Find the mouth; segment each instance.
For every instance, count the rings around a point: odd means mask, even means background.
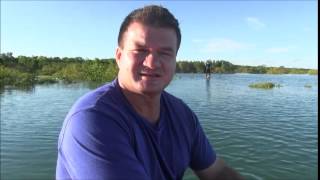
[[[161,77],[160,74],[154,73],[146,73],[142,72],[141,74],[140,72],[140,76],[144,77],[148,77],[155,78]]]

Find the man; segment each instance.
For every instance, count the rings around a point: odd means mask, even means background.
[[[181,37],[178,21],[174,17],[167,9],[159,6],[147,6],[130,13],[125,19],[120,28],[118,39],[118,47],[116,51],[116,61],[119,68],[118,78],[111,83],[103,86],[87,94],[78,100],[67,115],[59,137],[56,179],[63,179],[151,180],[169,180],[182,179],[185,170],[190,166],[201,179],[240,179],[239,175],[233,170],[225,165],[223,161],[217,157],[203,131],[195,114],[179,99],[167,93],[164,89],[172,79],[175,71],[177,53],[180,45]]]
[[[205,69],[206,79],[210,79],[211,71],[211,64],[209,60],[207,60],[205,64]]]

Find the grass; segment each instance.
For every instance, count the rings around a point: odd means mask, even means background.
[[[250,88],[254,88],[265,89],[271,89],[275,87],[280,87],[280,84],[275,84],[271,82],[262,82],[258,83],[254,83],[249,85]]]
[[[304,87],[306,88],[310,88],[313,87],[309,84],[305,84]]]

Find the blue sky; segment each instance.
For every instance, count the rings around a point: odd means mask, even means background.
[[[294,67],[318,69],[318,47],[317,1],[287,1],[264,1],[260,0],[254,1],[179,1],[66,1],[1,1],[1,53],[12,52],[14,56],[25,55],[25,56],[40,55],[51,57],[56,56],[65,57],[102,58],[113,58],[116,46],[119,27],[124,17],[131,11],[136,8],[151,4],[162,5],[170,10],[180,22],[182,34],[182,43],[176,60],[199,60],[204,61],[208,59],[219,60],[225,60],[238,65],[257,65]]]

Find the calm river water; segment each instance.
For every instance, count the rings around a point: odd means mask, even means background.
[[[205,80],[203,74],[177,74],[166,90],[182,99],[194,110],[216,151],[228,164],[236,169],[249,180],[278,180],[318,180],[318,134],[318,80],[317,76],[303,75],[258,75],[246,74],[214,75],[209,81]],[[67,112],[76,99],[91,89],[87,85],[81,84],[55,84],[51,85],[38,85],[29,90],[6,90],[1,93],[1,180],[12,179],[54,179],[57,151],[57,139],[64,118]],[[259,82],[270,81],[281,85],[281,87],[268,90],[252,89],[247,86],[251,83]],[[184,180],[196,179],[189,169],[185,175]]]

